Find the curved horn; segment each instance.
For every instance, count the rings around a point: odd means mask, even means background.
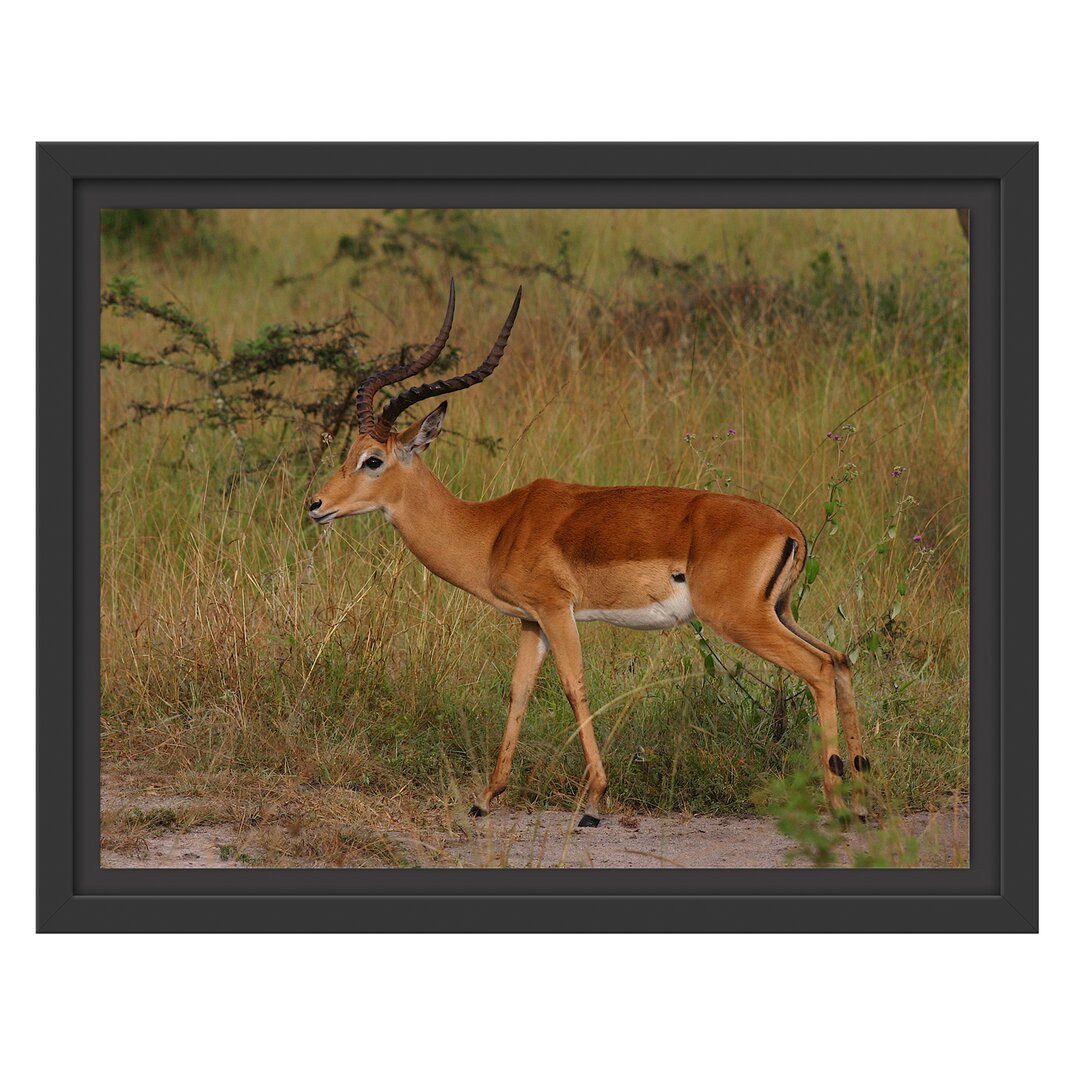
[[[421,385],[413,388],[397,396],[385,406],[376,422],[377,429],[385,434],[375,436],[383,442],[388,437],[395,421],[402,412],[418,402],[434,396],[442,395],[467,388],[487,378],[497,367],[504,352],[520,306],[522,291],[520,286],[500,334],[484,362],[472,371],[457,377]]]
[[[452,325],[455,308],[455,284],[451,278],[448,305],[441,331],[426,351],[414,361],[374,373],[366,379],[357,390],[356,405],[359,434],[374,434],[383,442],[389,433],[381,435],[375,433],[380,423],[374,418],[373,409],[375,394],[385,386],[401,382],[423,371],[439,356],[447,341]]]

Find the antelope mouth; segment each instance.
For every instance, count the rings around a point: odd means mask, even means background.
[[[331,523],[337,515],[337,510],[331,510],[320,514],[309,510],[309,517],[316,523],[325,525]]]

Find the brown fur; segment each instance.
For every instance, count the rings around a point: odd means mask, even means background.
[[[442,411],[438,411],[382,443],[368,434],[357,439],[343,464],[316,495],[311,516],[348,516],[382,509],[414,554],[434,573],[522,622],[522,637],[513,680],[509,718],[495,772],[475,808],[482,813],[505,788],[514,747],[544,649],[549,645],[580,732],[588,770],[588,814],[597,816],[607,783],[589,713],[575,611],[641,609],[673,596],[673,576],[684,574],[694,613],[715,632],[802,677],[813,691],[821,724],[825,790],[831,806],[840,806],[839,779],[827,764],[838,751],[838,708],[852,757],[863,754],[847,658],[799,628],[791,616],[790,593],[806,559],[806,539],[795,524],[771,507],[738,496],[666,487],[591,487],[542,478],[493,500],[471,504],[454,497],[417,457],[441,427]],[[377,449],[385,463],[376,475],[356,467],[362,456]],[[790,539],[798,544],[767,598],[765,592]]]

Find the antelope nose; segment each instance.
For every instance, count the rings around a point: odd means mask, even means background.
[[[315,512],[321,507],[322,503],[322,499],[317,499],[311,503],[309,507],[309,512]]]

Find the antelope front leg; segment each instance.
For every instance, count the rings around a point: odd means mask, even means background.
[[[541,615],[541,625],[551,645],[562,686],[573,711],[581,741],[587,768],[588,800],[586,811],[579,823],[579,827],[593,827],[599,825],[601,801],[607,786],[607,779],[594,731],[585,688],[583,662],[579,636],[572,612],[568,609]]]
[[[547,639],[536,622],[522,621],[517,659],[512,677],[509,712],[497,761],[489,783],[477,802],[470,809],[470,816],[485,816],[490,810],[491,802],[506,789],[514,753],[525,713],[535,685],[536,678],[548,648]]]

